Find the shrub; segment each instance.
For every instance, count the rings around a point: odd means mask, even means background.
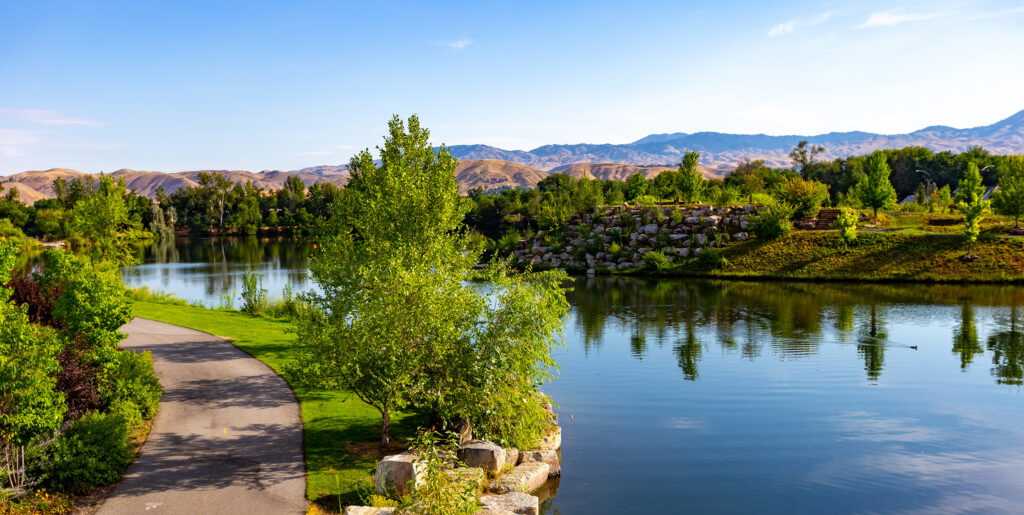
[[[846,207],[840,209],[840,214],[833,223],[833,226],[839,229],[840,237],[843,242],[844,247],[844,251],[848,249],[849,244],[853,242],[856,238],[856,226],[859,216],[853,209]]]
[[[614,256],[618,256],[622,251],[622,247],[619,243],[613,242],[608,248],[608,252]]]
[[[794,212],[793,208],[783,202],[777,202],[760,212],[752,221],[752,228],[754,233],[758,238],[765,239],[773,239],[778,238],[786,234],[792,230],[793,226],[790,220]]]
[[[666,270],[671,267],[671,263],[668,260],[665,255],[660,252],[648,252],[643,257],[643,262],[642,269],[649,272],[662,271]]]
[[[274,317],[283,318],[292,318],[298,315],[300,304],[294,293],[290,283],[286,283],[282,292],[282,299],[268,305],[267,313]]]
[[[268,301],[267,290],[262,288],[262,276],[246,271],[243,277],[243,289],[241,295],[243,300],[242,311],[254,316],[263,316],[267,309]]]
[[[154,372],[153,359],[150,352],[137,353],[130,351],[122,351],[117,354],[114,364],[104,372],[99,391],[101,399],[111,410],[123,413],[132,430],[140,427],[142,419],[148,419],[156,414],[162,392],[161,386]]]
[[[778,187],[777,196],[781,201],[793,207],[794,211],[792,215],[796,218],[807,218],[816,216],[821,205],[829,199],[828,186],[816,181],[794,177],[785,179]]]
[[[715,270],[728,265],[728,260],[716,249],[710,247],[706,247],[696,256],[696,262],[699,267],[706,270]]]
[[[40,460],[36,461],[34,474],[45,487],[72,494],[80,494],[97,487],[111,484],[117,481],[134,458],[135,454],[129,439],[127,423],[120,415],[93,413],[86,415],[72,423],[60,437],[44,449]]]
[[[671,211],[670,218],[674,224],[679,224],[683,222],[685,218],[683,213],[679,206],[675,205]]]
[[[425,469],[423,483],[414,489],[402,502],[399,507],[400,513],[411,512],[424,515],[458,515],[475,513],[481,508],[476,499],[480,486],[470,478],[451,473],[449,469],[458,464],[454,449],[458,449],[458,436],[452,433],[442,439],[429,432],[423,432],[413,442],[411,446],[418,456],[417,463]]]

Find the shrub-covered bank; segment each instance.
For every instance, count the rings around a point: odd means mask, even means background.
[[[114,262],[75,255],[54,249],[47,251],[43,265],[13,270],[17,247],[0,239],[0,513],[65,513],[70,507],[69,495],[83,494],[95,488],[115,483],[135,457],[135,443],[147,433],[147,421],[155,415],[162,391],[154,372],[152,356],[120,350],[118,342],[125,337],[117,330],[133,318],[131,301],[120,279],[120,267]]]
[[[750,206],[721,207],[701,206],[685,208],[652,206],[608,209],[592,214],[574,215],[563,230],[544,233],[519,242],[512,256],[520,266],[532,266],[536,269],[561,268],[575,274],[672,276],[804,280],[867,281],[968,282],[1024,282],[1024,239],[991,233],[982,235],[972,249],[971,259],[965,259],[968,247],[963,235],[954,233],[925,233],[918,231],[858,231],[855,239],[846,246],[837,231],[786,231],[774,238],[758,238],[755,233],[767,210]]]

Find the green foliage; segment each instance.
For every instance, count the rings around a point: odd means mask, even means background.
[[[632,200],[644,195],[647,193],[648,186],[648,182],[642,173],[638,172],[628,177],[625,183],[625,200]]]
[[[844,249],[848,249],[849,244],[853,242],[856,238],[856,228],[859,217],[856,211],[847,207],[842,207],[832,226],[838,228],[841,240],[843,241]]]
[[[671,262],[669,262],[666,256],[660,252],[649,252],[643,255],[642,262],[643,260],[642,270],[649,272],[658,272],[666,270],[671,267]]]
[[[244,312],[254,316],[262,316],[266,313],[268,305],[268,291],[262,287],[262,276],[246,271],[243,276],[241,296],[243,300],[241,310]]]
[[[759,211],[757,215],[751,221],[752,229],[755,235],[759,238],[768,240],[782,237],[793,229],[791,219],[795,211],[792,207],[783,202],[775,202],[766,208]]]
[[[1014,217],[1015,227],[1020,227],[1019,220],[1024,211],[1024,156],[1017,155],[1006,157],[1006,169],[999,178],[999,188],[993,193],[992,205],[997,213]]]
[[[977,164],[969,163],[965,177],[959,182],[959,189],[955,197],[956,207],[964,216],[964,234],[968,242],[968,252],[969,254],[980,233],[980,224],[985,214],[990,212],[989,208],[990,202],[982,199],[985,190]]]
[[[682,199],[687,202],[695,202],[701,199],[707,186],[707,182],[698,167],[700,159],[700,153],[690,150],[685,152],[678,170],[678,178],[677,187]]]
[[[45,489],[32,490],[27,496],[5,499],[0,493],[0,514],[7,515],[63,515],[70,514],[74,508],[74,498],[61,493],[50,492]]]
[[[134,258],[131,252],[131,246],[140,227],[138,223],[130,215],[128,193],[122,179],[115,181],[113,177],[101,174],[94,190],[90,192],[82,199],[77,201],[74,206],[70,231],[74,238],[81,240],[96,249],[101,259],[109,260],[120,265],[133,264]]]
[[[0,218],[0,241],[7,240],[22,243],[25,241],[26,237],[25,233],[19,228],[14,225],[10,219],[4,218]]]
[[[717,249],[710,247],[705,247],[696,256],[696,263],[699,268],[705,270],[716,270],[728,266],[729,262]]]
[[[786,179],[776,188],[776,195],[778,199],[792,207],[794,211],[792,216],[798,219],[807,218],[816,216],[821,205],[829,200],[828,187],[820,182],[795,177]]]
[[[0,286],[0,439],[15,445],[23,445],[36,435],[55,430],[60,424],[66,409],[63,395],[55,391],[56,374],[61,369],[57,357],[62,349],[62,344],[53,331],[30,323],[26,308],[17,306],[9,301],[10,290]],[[16,251],[13,245],[0,241],[0,285],[7,284]]]
[[[476,497],[480,487],[472,478],[454,473],[451,469],[458,464],[455,451],[458,447],[458,436],[450,433],[444,437],[439,437],[431,432],[421,432],[412,443],[411,447],[417,455],[417,465],[423,469],[423,483],[415,488],[398,506],[398,513],[414,513],[424,515],[468,515],[476,512],[481,509]]]
[[[117,353],[114,363],[103,372],[99,392],[101,401],[113,411],[123,414],[131,429],[137,429],[142,420],[152,418],[156,413],[163,390],[155,374],[153,358],[149,351],[138,353],[123,350]]]
[[[72,423],[55,441],[44,448],[42,454],[34,464],[33,476],[38,478],[43,486],[67,493],[80,494],[97,487],[111,484],[117,481],[134,458],[135,453],[130,441],[126,422],[120,415],[112,414],[90,413]]]
[[[351,160],[347,202],[339,203],[321,238],[321,247],[309,268],[322,293],[308,294],[309,310],[303,310],[296,324],[299,358],[288,374],[304,384],[320,388],[349,390],[381,413],[381,445],[388,448],[391,411],[411,405],[424,407],[447,419],[470,418],[482,433],[513,441],[532,439],[541,431],[523,400],[548,373],[550,352],[568,307],[559,283],[565,276],[551,273],[522,276],[511,274],[506,265],[495,265],[482,275],[494,283],[494,294],[487,295],[468,282],[479,253],[470,247],[462,224],[466,206],[460,202],[454,175],[456,163],[444,147],[435,152],[415,115],[405,125],[397,116],[391,120],[378,167],[368,150]]]
[[[885,152],[875,151],[869,158],[867,169],[867,175],[863,177],[857,186],[858,198],[864,207],[872,209],[874,217],[877,218],[879,209],[885,208],[895,204],[897,200],[896,192],[890,180],[891,170],[886,160]]]

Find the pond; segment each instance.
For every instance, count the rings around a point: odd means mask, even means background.
[[[543,388],[558,403],[563,435],[563,476],[543,511],[551,514],[669,512],[723,513],[760,512],[900,513],[1019,512],[1024,499],[1024,308],[1024,289],[1016,287],[773,283],[579,278],[569,296],[573,307],[566,326],[566,347],[556,352],[560,377]],[[145,250],[145,262],[125,277],[128,284],[172,291],[184,298],[216,305],[221,294],[239,290],[241,273],[250,268],[268,277],[265,287],[274,292],[290,281],[298,290],[310,287],[304,264],[312,246],[289,240],[181,240],[169,248]]]

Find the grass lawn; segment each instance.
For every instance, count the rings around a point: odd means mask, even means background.
[[[305,456],[307,472],[307,498],[331,508],[360,502],[362,495],[372,490],[372,473],[379,458],[380,416],[376,410],[348,392],[315,392],[294,388],[300,402],[305,436]],[[228,339],[239,348],[267,364],[280,374],[288,361],[293,336],[287,332],[289,322],[253,317],[242,313],[185,306],[136,301],[134,306],[136,316],[191,328]],[[398,413],[392,417],[392,442],[412,436],[419,420],[416,416]]]

